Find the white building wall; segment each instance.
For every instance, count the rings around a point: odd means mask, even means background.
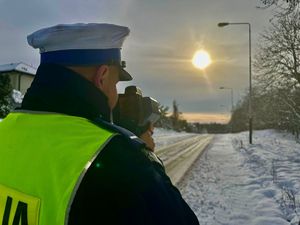
[[[25,94],[27,90],[30,86],[32,82],[34,77],[29,75],[23,75],[25,74],[21,75],[20,84],[20,90],[22,94]]]

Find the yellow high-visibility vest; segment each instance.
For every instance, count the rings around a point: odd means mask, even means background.
[[[68,216],[72,202],[81,181],[92,162],[104,147],[115,134],[99,127],[88,120],[84,118],[59,114],[45,113],[15,112],[9,114],[0,124],[0,225],[54,225],[67,224],[68,220]]]

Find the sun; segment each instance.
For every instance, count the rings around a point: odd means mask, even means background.
[[[200,69],[204,69],[211,64],[211,60],[210,56],[207,51],[201,50],[197,50],[199,51],[196,51],[193,57],[192,62],[195,67]]]

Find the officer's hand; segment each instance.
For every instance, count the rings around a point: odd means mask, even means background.
[[[154,141],[152,137],[154,129],[154,127],[152,123],[147,130],[142,134],[140,136],[141,139],[145,142],[147,147],[150,151],[154,151],[155,145]]]

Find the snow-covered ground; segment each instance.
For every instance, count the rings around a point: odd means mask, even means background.
[[[248,132],[233,134],[216,135],[214,140],[203,154],[194,164],[178,185],[184,197],[196,214],[199,219],[201,225],[239,225],[243,224],[250,225],[298,225],[300,220],[300,143],[297,143],[292,135],[283,132],[279,132],[271,130],[254,131],[253,145],[248,145]],[[158,129],[154,136],[157,146],[163,147],[192,136],[195,134],[179,133]]]
[[[199,220],[201,225],[239,225],[243,224],[248,225],[279,225],[298,224],[300,219],[300,144],[296,142],[292,136],[274,131],[268,130],[264,131],[254,131],[253,145],[248,146],[248,133],[216,135],[214,141],[202,155],[194,164],[192,168],[178,185],[184,197],[196,214]]]
[[[281,132],[270,130],[254,131],[253,145],[248,145],[248,133],[216,135],[213,141],[208,147],[201,157],[197,159],[191,168],[177,185],[183,196],[194,211],[198,218],[201,225],[298,225],[300,220],[300,146],[291,135]],[[155,129],[154,138],[157,148],[165,147],[166,146],[197,135],[183,132],[181,133],[159,129]]]

